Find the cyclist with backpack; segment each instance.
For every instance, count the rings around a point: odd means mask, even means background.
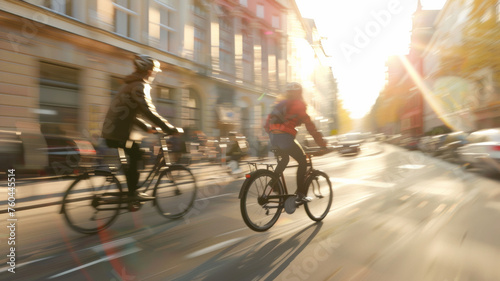
[[[297,132],[296,127],[305,124],[307,131],[311,134],[315,141],[322,149],[326,149],[326,143],[321,133],[317,131],[316,127],[309,116],[306,111],[307,106],[302,97],[302,86],[296,82],[286,84],[286,99],[276,104],[271,113],[268,115],[265,126],[265,130],[269,134],[271,145],[275,148],[279,149],[282,157],[275,170],[275,174],[279,175],[284,171],[289,161],[290,156],[296,160],[298,164],[297,173],[297,180],[296,203],[302,204],[313,200],[307,196],[307,188],[304,184],[307,167],[307,163],[306,156],[301,146],[295,138]],[[272,187],[274,182],[269,183]]]

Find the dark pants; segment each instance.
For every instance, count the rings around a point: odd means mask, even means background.
[[[123,166],[127,181],[129,195],[133,195],[138,187],[138,183],[140,175],[138,171],[138,164],[142,157],[142,154],[140,150],[140,146],[137,143],[133,142],[132,146],[128,148],[126,146],[126,142],[122,141],[112,140],[107,139],[106,142],[107,146],[111,148],[123,148],[125,153],[128,157],[128,165]]]
[[[305,179],[305,175],[307,168],[307,163],[306,156],[300,144],[296,141],[294,136],[285,133],[283,134],[275,134],[271,133],[270,136],[271,145],[275,148],[279,149],[281,153],[281,160],[279,161],[275,171],[276,174],[279,175],[284,171],[289,162],[290,156],[295,159],[298,163],[297,174],[296,176],[297,180],[297,193],[307,194],[307,188],[304,183]]]

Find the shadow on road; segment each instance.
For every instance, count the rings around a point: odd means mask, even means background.
[[[226,249],[192,270],[188,273],[173,280],[176,280],[244,280],[275,280],[288,266],[310,243],[319,232],[323,224],[320,222],[307,226],[288,239],[277,238],[270,241],[263,241],[252,246],[244,251],[238,251],[238,247],[246,241],[244,240]]]

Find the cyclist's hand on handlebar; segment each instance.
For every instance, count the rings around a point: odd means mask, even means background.
[[[327,152],[325,153],[331,152],[335,149],[334,148],[330,146],[325,146],[327,147],[322,147],[321,150]]]
[[[322,155],[332,152],[334,150],[333,147],[329,147],[325,146],[326,147],[321,147],[319,153],[321,155]]]
[[[173,127],[172,125],[171,129],[170,127],[168,132],[165,132],[169,135],[179,134],[183,134],[184,132],[184,130],[180,127]]]

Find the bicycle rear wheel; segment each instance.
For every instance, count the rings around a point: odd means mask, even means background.
[[[308,186],[308,192],[307,196],[312,198],[312,201],[305,204],[305,208],[306,212],[310,219],[316,221],[320,221],[325,218],[330,210],[332,204],[333,198],[333,192],[331,183],[329,178],[327,174],[318,170],[314,170],[308,177],[306,180],[306,186]]]
[[[121,185],[117,178],[111,173],[86,173],[76,178],[67,190],[63,198],[61,211],[70,227],[76,231],[81,233],[88,234],[96,233],[110,226],[116,219],[120,211],[122,200],[122,190]]]
[[[240,201],[240,208],[243,219],[246,225],[251,229],[259,232],[266,231],[274,225],[282,212],[284,199],[284,191],[278,177],[271,171],[266,170],[258,170],[251,174],[250,178],[243,183]],[[272,189],[269,184],[272,179],[277,183]]]
[[[165,217],[171,219],[176,219],[181,217],[187,213],[192,207],[196,198],[197,188],[195,177],[189,169],[181,165],[172,165],[161,173],[156,183],[154,191],[155,201],[155,205],[160,214]]]

